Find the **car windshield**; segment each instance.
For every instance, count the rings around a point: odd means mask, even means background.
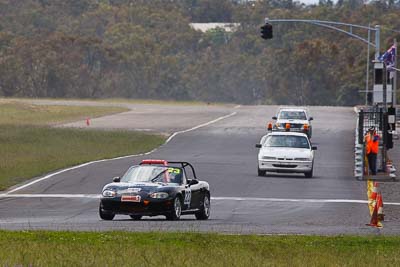
[[[278,120],[279,119],[290,119],[303,120],[307,120],[307,119],[306,115],[304,111],[281,111],[279,114]]]
[[[142,165],[138,166],[133,166],[125,173],[121,179],[121,182],[133,183],[134,182],[152,182],[175,183],[182,183],[182,169],[175,167],[160,166],[148,165]]]
[[[264,142],[264,147],[281,147],[300,148],[309,149],[310,145],[307,138],[303,136],[277,135],[269,135],[271,136],[267,136],[266,140]]]

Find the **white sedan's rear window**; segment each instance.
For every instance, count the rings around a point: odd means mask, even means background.
[[[279,118],[277,119],[290,119],[303,120],[307,120],[307,119],[306,115],[304,111],[281,111],[279,114]]]

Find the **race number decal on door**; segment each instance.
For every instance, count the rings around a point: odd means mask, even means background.
[[[191,190],[192,189],[188,188],[186,189],[185,190],[184,205],[188,205],[190,209],[191,195]]]

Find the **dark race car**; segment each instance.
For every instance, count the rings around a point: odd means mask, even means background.
[[[105,185],[103,189],[100,203],[99,212],[100,218],[104,220],[112,220],[116,214],[120,214],[129,215],[133,220],[138,220],[145,216],[150,216],[165,215],[168,220],[176,220],[180,219],[181,215],[192,214],[199,220],[205,220],[209,218],[210,214],[210,191],[208,182],[197,180],[194,168],[189,162],[169,162],[162,160],[144,160],[138,165],[130,167],[122,177],[115,177],[112,183]]]

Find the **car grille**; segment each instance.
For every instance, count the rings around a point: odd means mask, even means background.
[[[146,210],[146,208],[140,203],[132,203],[116,202],[112,202],[110,203],[106,203],[108,204],[104,206],[108,209],[121,212],[142,212]]]
[[[281,168],[295,168],[298,166],[296,165],[289,165],[277,164],[273,164],[274,167]]]

